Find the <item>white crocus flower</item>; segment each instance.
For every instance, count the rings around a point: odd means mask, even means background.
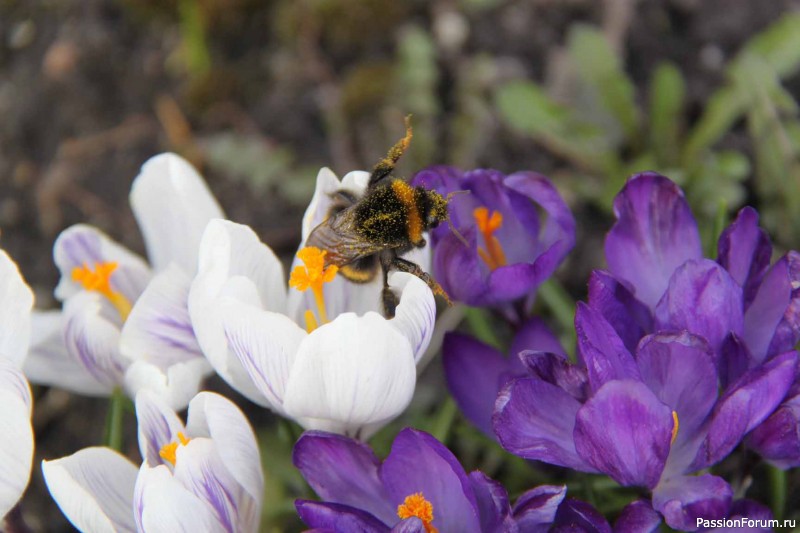
[[[4,251],[0,249],[0,407],[0,434],[3,438],[0,442],[0,530],[5,515],[15,506],[28,484],[30,476],[34,442],[31,424],[32,399],[29,385],[19,368],[27,352],[30,335],[30,316],[33,303],[33,294],[23,279],[16,265]]]
[[[133,183],[130,195],[131,207],[144,237],[150,264],[91,226],[80,224],[63,231],[54,245],[54,258],[62,277],[54,294],[63,302],[63,312],[36,313],[34,317],[34,343],[25,367],[26,373],[33,382],[57,386],[86,395],[108,395],[116,387],[123,386],[131,397],[140,389],[153,389],[166,398],[173,407],[183,408],[197,391],[201,381],[210,370],[196,342],[186,307],[190,282],[196,271],[198,245],[202,232],[209,220],[223,216],[220,208],[200,176],[186,161],[174,154],[162,154],[147,161]]]
[[[296,263],[311,289],[304,294],[293,288],[288,293],[282,267],[274,254],[248,227],[217,219],[210,223],[201,241],[198,272],[190,290],[189,309],[197,339],[211,365],[230,384],[253,401],[296,420],[307,429],[320,429],[364,438],[401,413],[411,400],[416,382],[416,366],[429,344],[435,320],[435,305],[432,292],[423,281],[406,273],[392,273],[388,281],[399,297],[395,318],[388,320],[377,312],[381,305],[381,281],[360,285],[335,277],[334,272],[322,270],[322,258],[301,248]],[[323,169],[318,176],[316,193],[303,221],[303,240],[328,212],[332,195],[341,187],[362,195],[369,175],[365,172],[351,172],[340,182],[329,169]]]
[[[135,531],[172,533],[176,531],[235,532],[257,532],[263,493],[263,477],[258,449],[254,433],[244,414],[230,401],[217,393],[201,392],[190,401],[186,426],[161,398],[149,391],[141,391],[136,398],[139,444],[143,462],[139,468],[122,455],[108,448],[99,447],[87,448],[65,458],[43,462],[42,469],[48,489],[66,517],[80,530],[96,532],[120,532]]]

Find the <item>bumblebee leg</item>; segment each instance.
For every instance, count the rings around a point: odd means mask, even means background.
[[[386,318],[393,318],[395,315],[396,308],[399,303],[399,299],[389,286],[388,281],[388,277],[389,271],[394,260],[398,258],[393,254],[382,254],[380,262],[383,274],[383,280],[382,301],[384,312]]]
[[[440,295],[444,298],[448,305],[452,305],[452,302],[445,291],[431,275],[426,272],[417,264],[399,257],[395,257],[391,263],[392,267],[399,271],[411,274],[419,278],[423,281],[430,287],[434,294]]]

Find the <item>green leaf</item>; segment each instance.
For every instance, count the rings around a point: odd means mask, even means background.
[[[732,68],[736,68],[740,56],[753,54],[762,57],[777,74],[781,78],[786,78],[796,73],[800,67],[800,13],[788,13],[762,32],[750,39],[746,44],[733,64]]]
[[[735,86],[727,86],[716,91],[710,98],[706,104],[705,109],[698,122],[691,131],[683,152],[682,158],[684,166],[692,168],[697,165],[702,154],[726,134],[746,110],[748,101],[746,96],[741,89]]]
[[[679,152],[681,123],[685,97],[685,84],[679,69],[672,64],[665,63],[658,66],[653,76],[650,88],[650,140],[653,151],[659,164],[664,165],[676,165]]]
[[[580,24],[571,26],[568,39],[568,50],[587,89],[595,93],[599,104],[607,111],[610,117],[617,124],[608,124],[608,120],[599,119],[598,127],[619,127],[630,144],[637,145],[640,141],[638,106],[636,106],[634,85],[624,72],[620,60],[602,33],[596,28]],[[592,109],[588,109],[590,118]]]
[[[565,158],[581,168],[594,172],[611,174],[620,164],[602,129],[580,119],[574,111],[554,101],[536,84],[526,81],[513,81],[499,88],[495,96],[500,115],[511,127],[530,135],[538,142],[553,153]]]

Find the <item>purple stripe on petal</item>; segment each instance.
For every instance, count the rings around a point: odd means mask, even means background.
[[[333,503],[327,503],[304,500],[296,500],[295,506],[300,517],[310,528],[338,533],[358,532],[363,533],[382,533],[390,531],[389,527],[365,511],[344,505]]]
[[[613,276],[630,284],[637,299],[653,309],[666,289],[673,271],[688,260],[702,258],[702,249],[696,223],[680,188],[664,176],[653,173],[642,173],[631,178],[614,200],[614,212],[618,220],[608,234],[605,244],[606,261]]]
[[[310,431],[303,434],[295,445],[293,452],[293,462],[306,480],[320,497],[327,501],[362,509],[390,524],[396,517],[396,508],[391,504],[378,476],[379,461],[367,445],[355,440],[338,435],[315,431]]]
[[[169,408],[163,400],[151,391],[144,390],[137,394],[135,403],[138,426],[140,452],[143,458],[151,468],[161,464],[167,464],[164,459],[160,457],[159,452],[167,444],[178,441],[177,433],[186,431],[182,423],[173,410]]]
[[[685,329],[695,334],[705,337],[716,354],[730,332],[740,335],[743,329],[742,289],[723,268],[713,261],[703,259],[695,261],[688,261],[676,270],[670,281],[666,292],[658,304],[655,312],[657,329],[674,330]]]
[[[764,361],[767,357],[770,344],[792,298],[792,286],[789,274],[789,267],[785,256],[775,264],[765,275],[751,303],[744,316],[744,326],[743,337],[756,363]]]
[[[575,324],[577,336],[578,352],[587,369],[589,380],[592,390],[597,390],[608,381],[624,379],[640,380],[639,371],[633,358],[616,332],[600,313],[582,302],[579,302],[576,309]]]
[[[478,514],[478,505],[469,478],[456,458],[448,449],[431,436],[423,432],[408,428],[400,432],[394,442],[390,453],[379,470],[379,475],[389,495],[391,503],[395,506],[400,505],[410,494],[421,493],[432,504],[434,517],[432,525],[442,531],[455,531],[467,533],[480,532],[480,518]]]
[[[758,453],[771,464],[783,469],[793,468],[800,465],[800,395],[796,395],[781,404],[775,412],[749,434],[746,441],[747,445]]]
[[[469,474],[469,478],[475,495],[479,511],[482,532],[491,531],[502,531],[503,525],[509,517],[511,510],[508,499],[508,494],[501,484],[493,480],[480,471],[474,471]]]
[[[510,378],[513,366],[513,360],[504,356],[497,350],[466,335],[458,333],[446,333],[442,346],[443,362],[448,387],[460,409],[468,419],[487,435],[494,437],[492,425],[492,417],[497,396],[500,390]]]
[[[769,237],[765,231],[758,226],[759,215],[753,208],[748,206],[741,209],[736,218],[721,234],[718,243],[718,261],[731,275],[743,289],[745,307],[749,305],[752,300],[764,274],[769,266],[772,250]]]
[[[556,517],[550,532],[555,533],[567,533],[578,531],[589,533],[611,533],[611,527],[602,515],[588,503],[568,497],[559,507]]]
[[[679,476],[660,483],[653,491],[653,507],[661,513],[670,527],[683,530],[697,530],[697,518],[712,520],[726,517],[730,509],[732,498],[732,489],[722,478],[708,474],[697,476]]]
[[[638,381],[627,380],[608,382],[577,412],[574,434],[576,451],[584,460],[598,470],[607,474],[622,485],[654,487],[659,480],[669,453],[673,425],[672,410],[660,401],[646,385]]]
[[[515,454],[528,459],[534,459],[583,471],[591,472],[596,471],[578,456],[573,441],[573,432],[576,414],[582,405],[566,392],[558,387],[537,378],[523,378],[512,381],[501,391],[496,404],[494,419],[495,432],[504,448]]]
[[[613,529],[615,533],[652,533],[657,531],[662,521],[660,516],[653,508],[650,502],[645,500],[638,500],[625,506],[615,524]]]
[[[596,270],[591,273],[589,284],[589,294],[588,299],[590,307],[597,310],[609,323],[616,331],[630,352],[634,353],[640,338],[653,330],[653,319],[651,311],[643,303],[636,299],[627,287],[605,271]]]
[[[567,494],[566,486],[560,486],[542,485],[526,492],[517,499],[513,508],[513,514],[520,531],[536,533],[549,531],[552,524],[555,520],[558,509]]]
[[[520,359],[533,376],[562,389],[582,404],[589,397],[589,390],[587,374],[584,368],[570,363],[565,357],[551,353],[529,351],[520,352]]]
[[[718,402],[711,416],[707,436],[698,452],[690,470],[697,470],[711,466],[722,459],[740,442],[744,435],[753,429],[775,410],[786,394],[796,374],[797,353],[793,351],[779,355],[765,364],[748,372],[728,388]]]

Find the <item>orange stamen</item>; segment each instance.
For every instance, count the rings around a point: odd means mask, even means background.
[[[323,285],[333,280],[339,268],[335,265],[325,266],[324,258],[327,252],[315,247],[305,247],[298,251],[297,257],[303,262],[304,266],[298,265],[291,271],[289,286],[295,288],[301,292],[311,289],[313,293],[319,317],[319,323],[324,324],[328,322],[324,300]],[[309,321],[309,310],[305,315],[308,332],[317,328],[317,321]]]
[[[398,506],[397,513],[399,518],[404,519],[412,517],[417,517],[422,521],[427,533],[438,533],[438,529],[431,524],[434,518],[433,513],[433,507],[431,503],[425,499],[422,493],[415,493],[406,497],[403,503]]]
[[[119,264],[115,262],[99,262],[94,264],[94,272],[86,263],[81,267],[75,267],[72,271],[72,280],[82,285],[85,290],[98,292],[107,298],[115,307],[119,313],[123,323],[130,313],[132,306],[131,302],[121,293],[112,289],[110,281],[111,276],[116,270]]]
[[[673,427],[671,437],[671,446],[675,441],[678,433],[679,427],[679,422],[678,415],[676,411],[672,411],[673,425]]]
[[[506,259],[501,244],[494,234],[502,225],[502,214],[497,211],[490,211],[487,207],[481,206],[474,209],[473,214],[478,230],[483,236],[486,248],[478,248],[478,253],[491,270],[495,269],[506,264]]]
[[[177,433],[178,441],[174,441],[167,444],[162,447],[159,452],[159,456],[170,463],[175,466],[177,458],[177,450],[180,445],[186,446],[191,439],[187,438],[182,432]]]

